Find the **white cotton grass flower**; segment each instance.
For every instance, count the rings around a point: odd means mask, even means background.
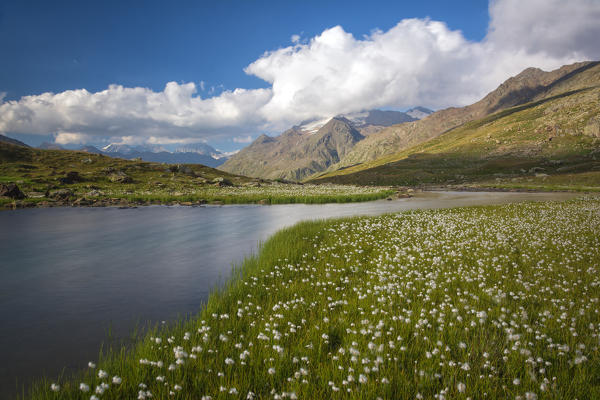
[[[96,395],[92,395],[91,397],[90,395],[90,400],[99,400],[99,399]]]
[[[122,380],[122,378],[118,376],[113,376],[112,379],[112,383],[115,384],[121,384]]]
[[[514,384],[512,385],[518,386],[521,382],[519,378],[515,378],[512,383]]]
[[[89,387],[88,385],[84,383],[80,383],[79,387],[80,391],[84,392],[88,392],[90,388]]]
[[[98,372],[98,376],[100,379],[104,379],[104,378],[108,377],[108,376],[107,372],[101,369]]]
[[[58,392],[60,389],[60,385],[56,384],[57,383],[52,383],[50,386],[51,391],[56,392]]]
[[[457,389],[459,393],[464,393],[466,389],[466,385],[464,383],[460,382],[457,385]]]
[[[271,375],[275,374],[276,370],[275,369],[271,367],[271,368],[268,369],[268,373]]]
[[[89,363],[88,361],[88,367],[93,369],[96,368],[96,364],[94,362],[90,361]]]

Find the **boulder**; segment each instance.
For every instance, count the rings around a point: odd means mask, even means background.
[[[66,189],[61,189],[50,192],[47,197],[57,200],[62,201],[67,200],[73,196],[74,194],[72,190]]]
[[[14,199],[23,199],[27,196],[21,191],[17,185],[13,183],[8,183],[10,184],[0,184],[0,197],[8,197]]]
[[[132,183],[133,179],[122,171],[118,171],[118,172],[110,174],[108,178],[112,182],[125,184],[126,183]]]
[[[222,187],[227,186],[233,186],[233,183],[227,179],[222,177],[217,177],[212,180],[212,183],[216,186]]]
[[[64,177],[58,178],[58,179],[61,184],[70,184],[83,181],[83,179],[79,174],[77,171],[69,171]]]

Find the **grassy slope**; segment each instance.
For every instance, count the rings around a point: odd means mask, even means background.
[[[429,141],[396,154],[317,177],[315,181],[343,183],[420,185],[453,184],[484,186],[557,189],[600,190],[600,138],[592,135],[592,120],[600,118],[600,88],[592,87],[587,89],[557,94],[549,98],[502,111],[482,119],[465,124]],[[536,176],[535,172],[545,174],[550,176]],[[538,171],[530,171],[537,166]]]
[[[70,189],[73,193],[70,202],[83,197],[90,203],[110,199],[137,204],[180,202],[218,201],[226,203],[254,203],[266,200],[267,203],[322,202],[340,202],[372,200],[390,195],[390,191],[377,189],[365,190],[361,188],[336,188],[289,185],[238,176],[201,165],[188,165],[181,169],[172,166],[156,163],[111,158],[106,156],[73,151],[33,149],[4,143],[0,143],[0,183],[16,182],[20,189],[28,195],[24,205],[53,201],[44,194],[60,189]],[[59,179],[71,171],[78,172],[83,181],[70,184],[59,183]],[[112,182],[109,177],[121,172],[133,179],[131,183]],[[229,182],[233,186],[219,187],[212,181],[219,178]],[[13,201],[7,198],[0,198],[0,208],[12,206]]]
[[[111,384],[101,398],[134,398],[143,382],[155,398],[196,399],[207,395],[215,399],[245,398],[250,390],[260,398],[294,395],[301,399],[344,398],[369,399],[414,399],[418,392],[426,398],[445,392],[446,398],[476,398],[503,399],[533,393],[541,399],[570,398],[597,398],[600,394],[600,355],[598,345],[600,326],[597,304],[600,294],[599,268],[600,262],[600,200],[589,199],[558,203],[538,203],[456,209],[414,211],[396,215],[304,223],[280,232],[265,243],[258,255],[247,260],[226,289],[212,295],[197,317],[146,335],[131,355],[119,350],[99,362],[98,368],[107,372],[108,378],[98,378],[98,369],[83,371],[80,377],[60,381],[61,392],[52,394],[49,381],[42,382],[33,392],[33,399],[88,399],[90,394],[79,391],[79,381],[95,387],[117,375],[123,379],[121,385]],[[465,384],[465,393],[459,393],[459,383]]]

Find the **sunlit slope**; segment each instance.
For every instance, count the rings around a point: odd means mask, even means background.
[[[571,81],[560,82],[540,99],[523,105],[507,109],[491,115],[465,124],[428,141],[398,153],[315,177],[319,181],[409,185],[467,183],[491,181],[515,184],[531,179],[552,182],[557,184],[578,182],[583,185],[600,186],[600,116],[600,69],[596,67]]]
[[[537,68],[527,68],[519,74],[506,80],[497,88],[476,103],[463,107],[452,107],[438,111],[421,120],[409,123],[394,125],[368,137],[359,143],[335,165],[331,166],[327,171],[332,171],[360,163],[368,162],[391,155],[417,145],[469,122],[482,118],[503,110],[545,98],[556,94],[588,87],[599,83],[600,66],[598,62],[581,62],[563,66],[552,71],[543,71]]]

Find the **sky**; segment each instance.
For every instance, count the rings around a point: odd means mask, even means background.
[[[382,1],[227,1],[48,1],[4,0],[0,5],[0,132],[35,146],[45,140],[73,148],[87,143],[99,146],[111,143],[176,145],[205,142],[224,151],[238,150],[262,133],[275,134],[304,121],[375,108],[402,110],[419,105],[435,109],[472,104],[508,78],[531,66],[549,70],[577,61],[600,59],[600,0]]]

